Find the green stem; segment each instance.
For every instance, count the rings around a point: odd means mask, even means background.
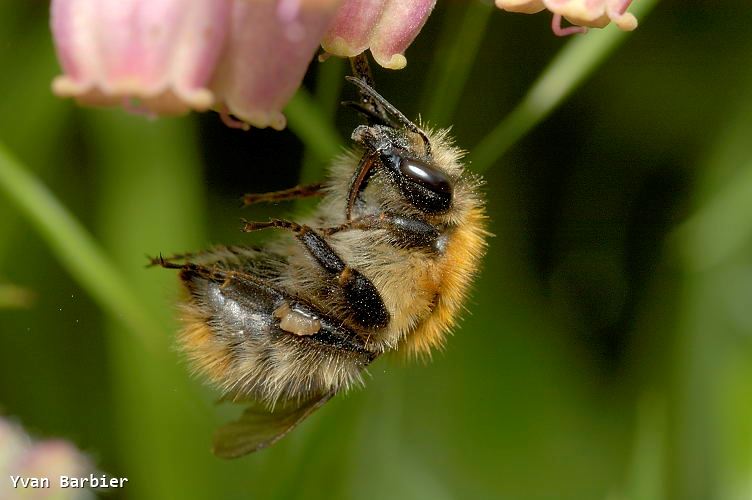
[[[314,97],[322,114],[322,118],[328,123],[334,123],[336,113],[344,80],[345,68],[345,60],[337,57],[333,57],[320,64]],[[320,181],[322,176],[322,166],[330,164],[332,157],[324,158],[317,157],[311,150],[312,144],[307,143],[300,172],[299,180],[301,184]]]
[[[39,176],[51,170],[60,151],[61,132],[70,119],[72,106],[50,94],[49,79],[57,64],[49,43],[49,28],[45,26],[30,26],[24,32],[23,36],[13,37],[14,51],[0,51],[0,66],[15,69],[5,73],[0,83],[0,93],[3,97],[3,116],[13,118],[0,120],[0,134],[7,148],[24,158],[26,165]],[[0,234],[15,234],[22,219],[15,213],[9,213],[0,219]],[[7,265],[6,257],[14,242],[13,238],[1,238],[0,243],[0,262]],[[21,12],[17,7],[8,9],[0,9],[0,17],[5,22],[14,18]],[[10,212],[10,208],[3,203],[0,210]]]
[[[426,80],[425,101],[421,109],[425,119],[436,125],[444,127],[450,125],[471,69],[476,59],[478,49],[484,37],[490,16],[494,9],[477,1],[466,6],[458,29],[453,5],[445,14],[446,20],[442,29],[431,67]]]
[[[515,109],[492,130],[472,151],[471,159],[475,170],[482,172],[488,169],[500,158],[522,137],[543,120],[592,74],[627,38],[628,33],[618,30],[614,25],[602,30],[592,29],[585,35],[579,35],[572,39],[560,53],[551,62]],[[631,11],[642,19],[656,5],[658,0],[644,0],[635,3]]]
[[[152,348],[151,339],[158,335],[160,329],[152,319],[145,314],[143,306],[126,284],[119,272],[108,259],[88,232],[39,180],[34,177],[12,155],[0,142],[0,188],[32,224],[71,274],[103,308],[128,327],[131,332],[147,347]]]
[[[729,182],[695,214],[670,235],[669,241],[676,244],[683,257],[685,266],[690,271],[706,270],[720,264],[744,248],[752,236],[752,162],[739,171],[734,180]]]
[[[84,132],[90,156],[98,169],[98,199],[95,205],[101,243],[115,262],[128,273],[129,279],[165,331],[155,339],[160,358],[143,356],[137,346],[123,335],[120,326],[106,321],[113,394],[119,395],[113,403],[118,436],[114,436],[123,465],[133,482],[129,495],[144,500],[208,498],[214,493],[221,499],[227,495],[217,492],[221,485],[216,475],[208,472],[204,441],[210,432],[206,405],[185,372],[172,345],[174,336],[166,333],[176,328],[174,299],[181,281],[173,270],[144,269],[144,253],[161,252],[169,253],[197,249],[205,240],[205,189],[193,120],[164,118],[154,121],[118,113],[87,112]],[[152,483],[147,479],[159,470],[159,481]]]
[[[325,117],[331,120],[333,120],[339,107],[340,99],[347,65],[345,59],[337,57],[333,57],[320,64],[322,65],[316,85],[315,93],[315,97]]]
[[[741,491],[749,491],[750,441],[737,436],[748,436],[750,401],[747,381],[749,373],[748,315],[746,307],[750,283],[749,270],[752,266],[749,249],[752,232],[752,159],[749,146],[749,132],[751,125],[752,94],[748,91],[734,97],[725,111],[721,132],[711,131],[717,138],[706,159],[691,167],[697,178],[693,184],[696,209],[693,214],[670,234],[667,240],[668,261],[681,291],[674,337],[674,359],[668,379],[672,381],[673,395],[670,428],[670,492],[673,498],[693,499],[742,497]],[[749,75],[736,81],[739,89],[750,89]]]
[[[294,96],[285,109],[285,113],[288,119],[288,126],[301,140],[316,159],[322,162],[328,162],[335,156],[341,152],[344,142],[323,111],[309,93],[301,88]]]

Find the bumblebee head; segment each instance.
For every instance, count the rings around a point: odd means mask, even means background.
[[[360,79],[350,77],[346,78],[359,88],[362,98],[360,103],[345,103],[357,109],[367,117],[369,124],[359,126],[353,131],[352,139],[364,149],[364,154],[353,176],[348,193],[348,202],[346,212],[347,220],[351,219],[352,208],[358,196],[365,188],[372,174],[377,170],[385,172],[387,177],[398,189],[407,202],[426,215],[437,215],[445,213],[452,208],[454,191],[452,178],[438,166],[433,156],[431,142],[427,134],[413,123],[371,87]]]

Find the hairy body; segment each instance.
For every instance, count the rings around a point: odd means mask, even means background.
[[[486,217],[479,192],[480,180],[463,167],[460,151],[453,146],[445,131],[423,132],[392,108],[387,109],[398,119],[371,111],[380,123],[358,127],[352,135],[361,148],[335,160],[324,183],[265,195],[249,195],[255,201],[274,200],[317,194],[323,198],[313,213],[300,223],[283,220],[245,223],[246,232],[275,227],[286,231],[262,248],[223,246],[201,253],[160,260],[160,265],[179,269],[188,294],[182,307],[184,327],[178,341],[195,368],[231,398],[261,402],[270,410],[279,404],[283,410],[276,418],[262,417],[266,430],[262,430],[258,413],[249,414],[219,434],[220,454],[235,456],[269,445],[336,393],[362,382],[362,371],[380,354],[397,349],[413,356],[424,356],[443,345],[446,335],[454,326],[485,249]],[[391,106],[365,86],[383,105]]]

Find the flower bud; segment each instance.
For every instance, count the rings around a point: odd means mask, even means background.
[[[343,57],[351,57],[359,54],[369,47],[377,64],[390,69],[400,69],[405,67],[407,62],[404,53],[422,28],[435,5],[436,0],[346,0],[338,12],[322,41],[322,47],[331,54]]]

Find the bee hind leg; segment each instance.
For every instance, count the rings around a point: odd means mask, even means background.
[[[176,269],[181,271],[180,276],[183,281],[189,281],[191,277],[199,277],[207,280],[221,283],[228,279],[232,274],[246,274],[236,271],[228,271],[215,267],[210,267],[190,262],[182,263],[174,262],[173,260],[164,258],[161,255],[151,259],[151,266],[159,266],[166,269]]]
[[[244,221],[243,232],[249,232],[269,228],[279,228],[291,231],[323,270],[332,278],[333,285],[340,288],[350,310],[352,320],[365,329],[379,329],[387,326],[390,320],[390,315],[378,291],[371,281],[357,270],[346,264],[323,237],[315,230],[305,225],[301,225],[291,221],[280,219],[273,219],[266,222],[258,222]]]
[[[186,261],[196,256],[196,253],[188,252],[175,254],[165,257],[161,253],[156,257],[146,256],[149,261],[146,267],[153,267],[157,266],[165,268],[171,268],[173,269],[180,268],[184,265],[179,263],[181,261]]]

